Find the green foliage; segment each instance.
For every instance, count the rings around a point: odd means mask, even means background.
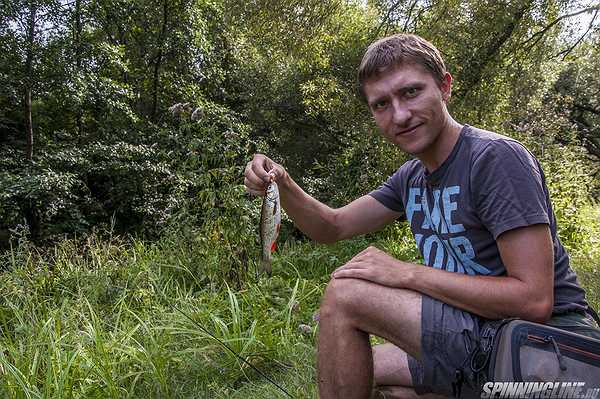
[[[581,251],[590,250],[585,248],[592,238],[594,233],[590,229],[590,221],[584,210],[591,205],[589,197],[589,188],[592,184],[590,173],[590,164],[583,159],[580,149],[551,148],[547,150],[546,155],[542,161],[547,178],[549,190],[553,203],[553,208],[556,215],[559,228],[559,234],[562,242],[572,253],[576,254]],[[559,163],[551,161],[560,155],[562,161]]]
[[[34,239],[39,243],[62,234],[80,234],[112,221],[117,232],[140,232],[149,236],[156,235],[178,210],[194,208],[194,214],[203,222],[209,200],[189,206],[189,200],[203,190],[206,197],[210,191],[233,193],[233,180],[239,178],[239,162],[248,158],[247,129],[227,107],[213,100],[223,100],[229,49],[224,45],[221,5],[213,2],[113,1],[90,2],[83,0],[59,6],[53,2],[18,2],[0,12],[4,18],[32,22],[34,30],[32,39],[23,24],[13,23],[0,31],[0,76],[2,89],[0,123],[2,127],[0,158],[3,171],[0,181],[3,202],[0,206],[0,232],[6,231],[25,220]],[[33,86],[34,162],[25,165],[24,115],[20,106],[25,80]],[[203,106],[205,119],[196,123],[183,123],[169,115],[167,108],[181,98],[188,98]],[[33,65],[30,72],[25,66],[22,49],[26,46]],[[42,13],[36,20],[28,19],[32,11]]]
[[[218,253],[219,249],[206,242],[189,241],[190,237],[180,234],[151,244],[136,240],[103,239],[93,236],[80,240],[64,240],[53,250],[45,252],[32,251],[25,239],[1,259],[5,273],[1,274],[0,303],[0,373],[0,395],[7,397],[39,396],[68,398],[79,397],[219,397],[267,383],[251,369],[174,308],[182,310],[242,356],[278,380],[283,377],[290,380],[288,389],[300,397],[310,397],[315,388],[298,382],[312,380],[314,374],[312,351],[305,351],[314,345],[314,336],[298,329],[300,323],[315,327],[312,317],[322,292],[322,285],[303,278],[276,278],[251,282],[241,291],[222,285],[220,276],[202,275],[206,269],[199,267],[191,274],[182,272],[184,265],[178,260],[195,259],[195,263],[206,263],[204,254]],[[173,256],[173,243],[179,243],[178,256]],[[263,388],[265,392],[273,392],[273,386]]]
[[[568,108],[561,98],[549,95],[538,104],[533,104],[519,116],[498,129],[523,142],[536,156],[542,165],[557,221],[558,231],[561,241],[572,254],[579,255],[589,251],[588,244],[594,240],[594,229],[590,229],[590,221],[585,211],[593,203],[590,194],[594,189],[594,164],[586,157],[583,149],[574,145],[565,145],[559,143],[572,141],[577,134],[576,128],[569,120],[567,112]]]
[[[192,229],[207,231],[215,245],[236,249],[236,270],[244,270],[257,207],[249,204],[240,185],[244,165],[257,149],[281,162],[308,192],[334,205],[341,205],[373,189],[407,159],[377,137],[367,109],[356,95],[355,72],[365,48],[375,37],[401,30],[414,31],[430,39],[441,48],[455,78],[452,112],[463,122],[494,128],[529,120],[529,108],[569,106],[569,119],[577,124],[576,136],[553,135],[543,142],[594,146],[594,113],[579,106],[594,110],[593,85],[585,85],[597,68],[593,35],[580,46],[583,57],[568,64],[549,59],[547,54],[559,52],[567,43],[560,35],[570,19],[542,29],[568,10],[569,2],[516,1],[509,4],[466,1],[443,1],[434,3],[375,1],[244,2],[236,1],[83,0],[63,5],[51,1],[19,3],[1,9],[3,21],[27,20],[32,6],[40,13],[30,47],[26,24],[4,24],[0,32],[0,144],[1,177],[0,236],[24,220],[37,243],[66,234],[81,234],[112,223],[116,232],[158,236],[162,230],[189,220]],[[25,118],[21,101],[26,82],[33,87],[34,163],[25,165]],[[189,102],[187,108],[174,117],[167,109],[174,104]],[[33,61],[31,70],[26,69],[26,52]],[[547,103],[547,96],[559,97],[555,105]],[[189,119],[198,107],[202,116]]]
[[[594,39],[577,50],[577,57],[569,62],[566,67],[561,70],[559,76],[554,85],[555,92],[563,98],[568,106],[569,118],[577,128],[575,137],[566,138],[565,141],[584,146],[597,162],[600,158],[600,103],[597,96],[600,91],[600,83],[597,77],[600,72],[600,64],[597,60],[600,55],[598,48],[600,41],[600,34],[596,33]]]

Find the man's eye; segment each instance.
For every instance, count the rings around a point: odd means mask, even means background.
[[[387,105],[387,101],[379,101],[374,104],[374,108],[379,110],[384,109]]]
[[[410,89],[406,90],[405,95],[410,98],[416,97],[419,93],[419,89],[417,88],[408,88]]]

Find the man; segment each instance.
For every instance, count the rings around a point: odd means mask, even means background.
[[[370,398],[374,391],[376,397],[393,398],[451,396],[456,371],[463,368],[469,350],[476,342],[482,320],[512,317],[545,323],[554,315],[576,312],[582,324],[592,323],[586,314],[588,306],[556,232],[556,224],[540,164],[520,143],[500,135],[460,124],[451,117],[446,106],[451,94],[452,80],[437,49],[424,39],[413,35],[394,35],[371,44],[364,55],[358,74],[361,91],[380,131],[388,141],[416,158],[406,163],[378,189],[339,209],[333,209],[307,195],[291,178],[282,166],[259,154],[247,165],[244,182],[250,194],[263,195],[271,174],[278,181],[283,207],[299,228],[315,241],[329,243],[377,230],[400,217],[407,218],[427,267],[401,261],[374,247],[367,248],[334,272],[322,300],[318,344],[319,391],[322,398]],[[471,376],[467,375],[463,388],[465,396],[479,396]],[[385,338],[389,343],[370,348],[369,334]]]

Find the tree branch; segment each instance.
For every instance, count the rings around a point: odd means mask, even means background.
[[[414,0],[409,9],[409,11],[403,28],[403,32],[406,32],[408,28],[408,25],[412,16],[414,9],[418,2],[418,0]]]
[[[558,56],[563,55],[562,60],[564,61],[570,52],[572,52],[579,43],[585,38],[592,28],[595,20],[599,13],[600,9],[596,9],[587,29],[581,37],[571,46],[567,49],[560,52],[555,56]]]
[[[526,48],[526,50],[530,49],[538,43],[546,32],[547,32],[554,26],[559,22],[564,19],[573,17],[587,12],[596,11],[600,10],[600,4],[595,6],[586,8],[575,12],[570,14],[566,14],[558,17],[544,28],[534,34],[523,42],[522,41],[521,46],[524,46],[531,41],[534,40],[534,42]]]
[[[473,62],[468,75],[463,78],[464,85],[457,91],[456,95],[458,98],[465,97],[474,86],[479,83],[486,67],[496,56],[502,47],[510,38],[517,27],[521,22],[526,12],[533,2],[533,0],[530,0],[514,11],[511,17],[507,21],[506,25],[498,33],[487,47],[481,50],[481,54],[477,54],[476,62]]]
[[[388,10],[384,18],[378,27],[374,35],[376,37],[378,37],[382,28],[385,24],[387,24],[392,12],[398,7],[399,7],[403,0],[399,0],[393,4]]]
[[[585,104],[576,103],[572,105],[578,109],[585,111],[587,111],[600,116],[600,109],[596,109],[590,106]]]

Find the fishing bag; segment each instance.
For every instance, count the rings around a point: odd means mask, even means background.
[[[483,391],[483,385],[487,382],[584,382],[585,389],[600,388],[600,340],[552,326],[516,319],[506,319],[487,322],[483,325],[479,344],[471,353],[463,370],[457,370],[453,387],[454,397],[461,397],[461,388],[464,378],[463,371],[473,377],[478,395]]]

